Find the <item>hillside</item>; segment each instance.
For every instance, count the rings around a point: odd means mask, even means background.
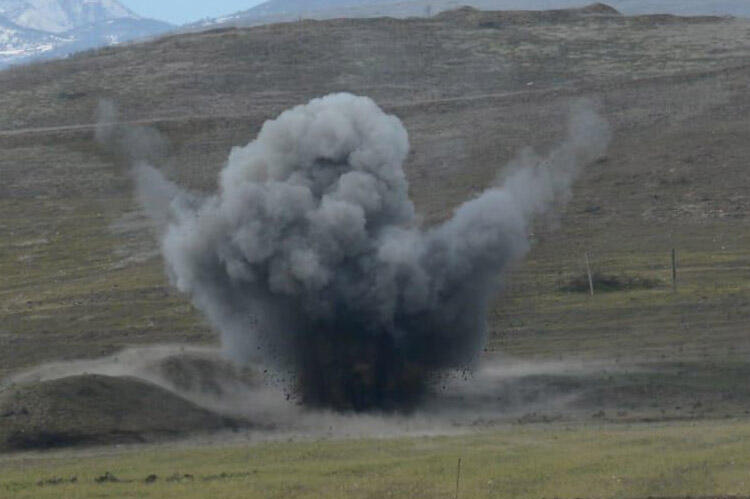
[[[189,303],[169,286],[148,223],[133,201],[131,181],[124,162],[94,144],[92,122],[101,97],[119,102],[123,120],[156,126],[170,143],[156,164],[173,179],[190,188],[210,193],[231,147],[251,141],[264,120],[314,96],[342,90],[370,96],[404,121],[413,147],[406,165],[411,194],[426,226],[447,217],[455,206],[482,190],[525,145],[546,150],[561,135],[570,102],[585,96],[596,101],[613,127],[614,139],[606,159],[589,167],[577,183],[571,204],[557,219],[538,225],[531,257],[511,273],[505,293],[490,312],[490,351],[522,360],[579,362],[586,359],[647,365],[654,373],[663,368],[700,387],[736,383],[750,348],[746,333],[750,302],[747,214],[750,207],[750,179],[746,174],[750,145],[745,137],[750,106],[746,83],[750,73],[750,23],[720,18],[626,17],[608,10],[512,14],[462,9],[428,19],[376,19],[312,21],[172,36],[148,43],[101,49],[63,60],[0,72],[0,148],[0,210],[0,377],[40,362],[107,355],[126,345],[164,343],[214,344],[218,339]],[[578,290],[586,252],[596,273],[598,290],[593,298]],[[676,247],[678,258],[678,290],[670,288],[670,253]],[[722,399],[721,414],[745,410]],[[654,411],[685,411],[683,401]]]

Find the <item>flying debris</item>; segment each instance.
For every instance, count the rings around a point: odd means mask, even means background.
[[[222,334],[224,350],[237,361],[262,363],[293,374],[292,386],[304,404],[345,411],[408,410],[418,404],[433,376],[446,370],[472,366],[484,344],[486,310],[499,288],[504,269],[529,251],[528,230],[534,218],[562,205],[569,198],[571,186],[580,168],[603,156],[611,134],[606,123],[585,101],[574,105],[566,139],[543,158],[528,150],[513,162],[503,180],[459,207],[448,221],[430,228],[419,227],[403,167],[409,148],[408,134],[399,119],[382,111],[370,98],[335,93],[289,110],[264,125],[255,141],[232,151],[220,178],[218,193],[206,198],[184,191],[143,161],[135,168],[139,198],[162,227],[161,244],[169,275],[176,288],[187,294]]]

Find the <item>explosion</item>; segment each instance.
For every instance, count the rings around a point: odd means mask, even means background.
[[[296,107],[265,123],[255,141],[232,151],[220,177],[218,193],[206,198],[184,191],[143,162],[136,169],[139,199],[163,226],[161,243],[168,274],[177,288],[188,295],[221,333],[224,350],[236,361],[261,363],[294,373],[293,387],[304,404],[343,410],[405,410],[417,405],[432,375],[473,364],[484,344],[486,310],[499,288],[504,269],[529,251],[528,230],[534,218],[567,201],[577,171],[604,153],[610,136],[606,123],[584,103],[574,107],[566,139],[544,158],[527,151],[512,164],[505,179],[459,207],[448,221],[430,228],[419,227],[403,166],[409,147],[408,135],[399,118],[385,113],[369,98],[336,93]]]

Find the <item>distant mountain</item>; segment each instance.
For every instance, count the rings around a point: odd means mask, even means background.
[[[371,17],[388,16],[400,18],[434,15],[443,11],[469,6],[485,10],[539,10],[581,7],[594,2],[585,0],[321,0],[269,0],[253,8],[218,18],[208,20],[186,27],[190,29],[203,29],[227,25],[246,26],[296,20],[300,18],[317,19],[326,19],[340,17]],[[667,13],[682,15],[728,15],[740,17],[750,17],[750,0],[609,0],[607,4],[628,15]]]
[[[150,19],[142,19],[123,18],[109,20],[93,24],[84,25],[75,29],[62,33],[67,41],[45,54],[45,58],[52,58],[63,57],[72,53],[103,46],[114,45],[133,40],[150,38],[171,30],[172,26],[163,22]]]
[[[115,0],[0,0],[0,14],[19,26],[54,33],[62,33],[87,24],[92,24],[114,19],[125,18],[139,19],[140,17]]]
[[[54,50],[57,47],[63,45],[68,42],[68,39],[50,33],[24,28],[13,23],[3,16],[0,16],[0,68],[17,60],[21,60],[29,58],[39,57]]]
[[[142,18],[114,0],[0,0],[0,67],[48,58],[63,57],[78,51],[154,36],[172,29],[172,25],[159,21]]]
[[[394,0],[287,0],[269,0],[259,5],[244,11],[244,15],[260,17],[264,16],[282,14],[290,14],[297,15],[307,12],[313,12],[357,5],[387,4],[394,3]]]

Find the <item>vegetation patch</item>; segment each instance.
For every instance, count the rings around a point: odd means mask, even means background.
[[[591,277],[591,282],[595,292],[611,292],[637,290],[645,290],[658,288],[665,284],[660,279],[648,278],[640,276],[623,274],[618,275],[595,272]],[[561,283],[560,288],[561,291],[573,293],[590,293],[590,284],[588,274],[584,274],[575,276],[566,282]]]

